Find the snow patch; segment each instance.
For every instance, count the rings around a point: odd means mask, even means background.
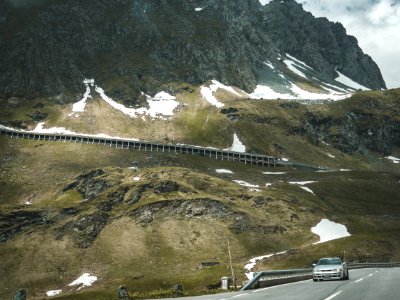
[[[91,273],[84,273],[78,278],[69,284],[67,285],[70,286],[79,286],[78,290],[82,289],[83,287],[87,287],[92,285],[96,280],[97,282],[97,277],[92,275],[89,274]]]
[[[283,61],[285,63],[289,70],[303,78],[308,79],[306,75],[301,71],[299,70],[299,66],[294,62],[291,60],[287,60],[287,59]]]
[[[293,95],[289,94],[286,94],[278,93],[268,86],[261,85],[257,85],[256,88],[253,93],[250,94],[253,98],[271,100],[280,98],[281,99],[294,99]]]
[[[132,177],[133,181],[139,181],[142,179],[139,177],[133,177],[133,179]]]
[[[244,153],[246,152],[246,148],[244,144],[240,141],[237,135],[238,134],[234,134],[233,138],[233,142],[232,146],[224,150],[237,152]]]
[[[298,86],[292,83],[291,91],[292,91],[295,96],[295,99],[304,100],[334,100],[336,101],[345,99],[351,96],[350,92],[345,94],[344,93],[340,93],[330,89],[325,89],[329,92],[327,93],[315,93],[307,91],[302,89]]]
[[[242,186],[252,188],[259,188],[259,185],[254,185],[244,181],[240,180],[232,180]]]
[[[157,94],[152,98],[151,97],[146,95],[146,100],[149,104],[149,108],[146,113],[152,117],[153,118],[161,117],[166,116],[173,116],[174,112],[174,110],[179,106],[179,102],[175,101],[175,97],[169,94],[164,92],[161,92]]]
[[[268,61],[267,61],[263,63],[273,70],[276,68]]]
[[[200,91],[202,95],[206,100],[206,101],[215,106],[219,108],[223,107],[225,105],[219,101],[213,94],[215,92],[219,89],[223,89],[239,97],[243,96],[240,94],[231,87],[225,85],[221,83],[216,80],[212,80],[212,84],[208,87],[202,85]]]
[[[35,133],[52,134],[64,134],[81,137],[85,136],[86,137],[91,137],[110,138],[120,140],[128,140],[127,138],[123,138],[115,136],[110,136],[102,133],[94,135],[88,134],[77,133],[73,131],[67,130],[67,129],[63,127],[59,127],[43,128],[45,122],[41,122],[39,123],[38,123],[35,129],[31,131],[22,130],[18,130],[16,131],[25,132]],[[14,130],[16,129],[5,127],[1,125],[0,124],[0,128],[6,128],[10,130]],[[130,141],[140,141],[137,139],[129,138]]]
[[[301,186],[301,190],[302,189],[314,195],[316,194],[311,190],[311,189],[307,187]]]
[[[48,297],[52,297],[58,295],[62,293],[62,290],[50,290],[52,291],[47,291],[46,294]]]
[[[316,226],[311,228],[311,232],[319,236],[320,237],[320,241],[313,244],[315,244],[322,243],[333,240],[338,239],[345,237],[351,236],[344,225],[330,221],[327,219],[322,219]]]
[[[67,134],[72,135],[76,134],[75,132],[68,130],[67,129],[63,127],[59,127],[43,128],[45,122],[39,122],[36,127],[32,132],[36,133],[51,134]]]
[[[196,10],[194,11],[198,12],[202,11],[204,8],[205,7],[199,8],[201,7],[198,7],[194,9]]]
[[[291,184],[297,185],[301,185],[301,186],[317,182],[318,181],[301,181],[297,182],[288,182]]]
[[[88,98],[92,98],[91,93],[90,95],[91,91],[90,86],[94,87],[94,79],[86,79],[86,77],[83,81],[84,84],[86,88],[86,90],[81,100],[73,104],[72,111],[73,112],[68,115],[70,116],[74,115],[74,113],[84,112],[85,110],[86,102]],[[76,114],[75,113],[75,117],[77,117],[80,115]]]
[[[345,99],[351,96],[351,93],[346,93],[338,92],[328,88],[325,88],[326,93],[315,93],[307,91],[301,88],[295,84],[291,83],[289,88],[291,92],[289,93],[281,93],[274,91],[271,87],[263,85],[257,85],[253,93],[250,94],[251,98],[260,99],[272,100],[276,99],[299,100],[332,100],[337,101]],[[304,77],[306,74],[297,74],[299,75]],[[284,78],[283,74],[281,77]]]
[[[250,259],[248,264],[245,265],[244,270],[245,268],[245,273],[248,279],[251,280],[254,276],[254,272],[252,272],[250,271],[254,268],[258,261],[268,258],[272,257],[273,256],[285,254],[288,251],[282,251],[284,252],[275,253],[262,256],[260,256]]]
[[[389,156],[385,158],[389,160],[390,160],[395,164],[400,164],[400,158],[397,158],[393,156]]]
[[[261,174],[270,175],[282,175],[287,173],[285,172],[264,172]]]
[[[148,115],[153,118],[162,118],[165,116],[172,116],[174,111],[179,104],[177,101],[175,101],[176,98],[165,92],[161,92],[155,95],[153,98],[147,95],[146,96],[146,101],[148,102],[150,109],[142,108],[135,109],[133,108],[128,108],[121,104],[116,102],[111,98],[107,96],[102,88],[96,85],[95,89],[100,95],[103,100],[109,104],[113,108],[118,110],[132,118],[136,118],[137,115]]]
[[[365,87],[349,78],[341,73],[337,71],[337,72],[339,75],[335,80],[338,82],[343,84],[353,89],[358,90],[358,89],[365,90],[370,90],[370,89]]]
[[[216,173],[225,174],[233,174],[235,173],[230,170],[224,169],[216,169],[216,171],[215,169]]]
[[[335,156],[329,153],[327,153],[328,156],[332,158],[335,158]]]
[[[309,66],[305,63],[301,61],[287,53],[286,52],[286,56],[297,64],[299,64],[306,68],[314,70],[313,69],[313,68]]]
[[[200,90],[201,93],[204,99],[212,105],[218,107],[216,108],[220,108],[224,106],[224,104],[218,101],[213,95],[213,91],[208,87],[202,86]]]
[[[264,6],[265,5],[272,1],[273,0],[259,0],[260,3],[262,3],[260,4]]]
[[[315,181],[301,181],[299,182],[288,182],[291,183],[289,184],[300,185],[300,188],[308,192],[313,194],[314,195],[315,195],[313,191],[309,188],[304,186],[305,185],[317,182]]]

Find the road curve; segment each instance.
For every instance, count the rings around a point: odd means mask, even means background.
[[[252,300],[352,300],[393,300],[400,299],[400,268],[378,268],[374,269],[359,269],[350,271],[350,280],[344,281],[336,281],[314,282],[310,280],[283,285],[241,292],[236,292],[196,297],[188,297],[180,299],[193,300]]]

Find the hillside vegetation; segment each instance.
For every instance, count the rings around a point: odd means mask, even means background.
[[[233,133],[237,134],[249,152],[267,154],[328,168],[328,172],[303,171],[289,168],[262,168],[173,153],[156,153],[125,150],[95,145],[19,140],[0,136],[0,254],[0,267],[4,280],[0,281],[1,298],[9,298],[17,288],[26,288],[32,299],[42,299],[46,291],[62,289],[64,293],[56,299],[113,299],[117,287],[124,283],[136,297],[153,297],[168,294],[173,284],[182,283],[186,294],[213,293],[221,277],[229,274],[227,239],[231,245],[234,267],[240,283],[245,277],[243,267],[251,257],[290,250],[285,254],[260,262],[255,269],[270,269],[306,267],[321,256],[344,255],[348,261],[400,261],[398,230],[400,226],[400,168],[384,157],[399,154],[399,90],[358,93],[345,101],[309,105],[281,100],[271,101],[240,99],[219,95],[225,105],[224,109],[215,109],[202,100],[196,88],[191,92],[183,92],[176,97],[183,107],[170,119],[129,118],[112,109],[96,97],[90,100],[86,111],[77,118],[67,118],[72,107],[52,104],[43,99],[28,102],[8,101],[0,113],[1,124],[31,129],[38,123],[37,116],[49,127],[57,126],[84,133],[104,133],[163,142],[186,143],[223,148],[231,146]],[[309,230],[323,218],[346,225],[352,236],[340,240],[313,245],[319,238]],[[99,278],[92,286],[79,291],[67,285],[86,271]],[[314,181],[307,185],[314,195],[289,182]],[[219,266],[198,269],[200,262],[219,262]],[[258,187],[244,187],[232,180],[241,180]],[[216,169],[229,169],[232,173],[217,173]]]

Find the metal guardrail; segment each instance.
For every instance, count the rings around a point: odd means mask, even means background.
[[[271,156],[249,153],[243,153],[226,150],[222,150],[213,148],[189,145],[171,144],[164,144],[120,138],[113,138],[76,134],[64,134],[42,133],[38,133],[27,131],[11,129],[0,125],[0,134],[14,138],[49,141],[79,143],[103,145],[124,149],[131,149],[143,151],[172,152],[182,154],[201,156],[232,162],[261,166],[281,166],[292,167],[301,169],[324,170],[326,168],[292,162],[287,162]]]
[[[242,287],[241,291],[243,291],[255,288],[260,281],[273,280],[280,280],[285,281],[289,278],[309,276],[313,275],[312,274],[312,268],[307,268],[309,269],[300,269],[286,270],[264,271],[256,273],[252,280],[250,280],[247,284]]]
[[[172,152],[200,156],[246,164],[262,166],[272,166],[281,165],[281,161],[274,157],[265,155],[247,153],[243,153],[226,150],[189,145],[169,144],[164,144],[145,141],[140,141],[132,139],[101,137],[97,136],[74,134],[69,134],[37,133],[33,132],[16,130],[4,127],[0,127],[0,134],[15,138],[36,140],[79,143],[104,145],[116,148],[127,149],[131,149],[143,151]]]
[[[312,277],[312,267],[307,269],[280,270],[270,271],[264,271],[256,273],[252,280],[251,280],[246,284],[242,287],[241,291],[257,288],[261,282],[266,281],[271,281],[270,285],[276,285],[283,284],[288,282],[299,281],[309,279]],[[348,266],[349,270],[355,269],[370,268],[383,268],[400,267],[400,262],[393,262],[391,263],[349,263]]]
[[[391,263],[350,263],[349,262],[348,267],[351,271],[351,269],[372,268],[387,268],[396,267],[400,267],[400,262],[393,262]]]

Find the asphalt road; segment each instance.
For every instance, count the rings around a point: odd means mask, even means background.
[[[310,280],[283,285],[260,289],[241,292],[229,293],[196,297],[180,298],[188,300],[245,300],[249,299],[254,300],[347,300],[400,300],[400,268],[379,268],[377,269],[366,269],[350,270],[350,280],[344,281],[334,281],[314,282]]]

